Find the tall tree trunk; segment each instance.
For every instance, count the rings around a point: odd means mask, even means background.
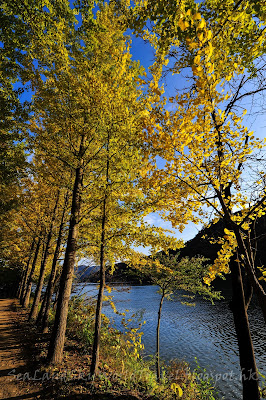
[[[63,233],[64,223],[67,207],[69,196],[68,192],[65,197],[65,201],[59,229],[56,247],[54,254],[50,276],[46,291],[46,295],[44,300],[42,304],[42,307],[39,314],[38,319],[41,324],[42,333],[46,333],[48,330],[48,323],[49,311],[56,281],[57,269],[57,261],[59,257],[60,252]]]
[[[24,271],[22,282],[20,286],[18,294],[18,298],[20,299],[20,303],[22,304],[26,289],[27,283],[29,277],[30,271],[30,264],[32,257],[35,244],[35,238],[34,238],[31,245],[29,252],[29,255],[26,267]]]
[[[36,319],[36,325],[40,325],[41,322],[44,314],[45,306],[46,308],[47,296],[47,286],[43,297],[43,298],[41,302],[41,306]]]
[[[251,284],[258,299],[260,307],[262,311],[265,323],[266,323],[266,294],[256,275],[254,264],[254,260],[253,253],[250,243],[244,240],[242,232],[242,228],[232,220],[231,215],[231,211],[226,204],[220,192],[216,189],[216,193],[222,207],[225,217],[225,222],[228,228],[234,232],[236,237],[239,255],[242,255],[243,261],[248,278]],[[227,198],[231,197],[230,188],[229,189]]]
[[[247,276],[251,284],[258,299],[259,304],[262,311],[265,323],[266,323],[266,294],[257,277],[253,261],[252,249],[251,248],[250,243],[245,243],[241,233],[237,226],[238,225],[234,225],[234,232],[236,236],[239,251],[240,255],[242,255]]]
[[[103,202],[103,210],[102,219],[101,236],[100,259],[100,284],[97,301],[95,320],[94,340],[93,344],[92,357],[91,365],[90,374],[92,378],[97,375],[98,371],[99,362],[100,342],[101,320],[101,314],[105,283],[105,249],[106,235],[107,209],[107,201],[108,193],[107,193],[109,181],[109,147],[110,137],[108,131],[107,146],[106,171],[106,184],[104,197]]]
[[[26,270],[28,266],[28,262],[25,270],[24,268],[21,275],[21,279],[19,283],[18,282],[18,286],[16,292],[16,298],[21,299],[21,297],[24,285],[25,285],[26,275]]]
[[[54,312],[56,310],[59,294],[59,290],[61,275],[62,271],[61,271],[57,274],[54,285],[55,298],[53,304],[53,308]],[[59,282],[59,286],[58,284]]]
[[[56,211],[58,206],[60,194],[60,193],[59,189],[58,191],[54,208],[47,238],[45,250],[43,259],[41,265],[39,277],[33,303],[32,306],[29,316],[29,321],[33,320],[34,321],[36,319],[38,311],[39,301],[40,303],[41,294],[43,286],[45,274],[45,269],[47,262],[49,254],[50,244],[52,236],[54,224],[56,217]]]
[[[71,293],[74,270],[79,225],[79,217],[81,202],[81,195],[83,175],[84,173],[83,160],[85,149],[85,135],[82,135],[79,152],[80,165],[76,170],[76,174],[74,183],[72,199],[71,214],[67,244],[60,282],[58,297],[55,320],[47,357],[47,362],[51,364],[59,363],[62,360],[67,320],[69,300]]]
[[[156,334],[156,366],[157,378],[157,382],[160,383],[160,329],[161,315],[163,302],[165,295],[165,293],[163,289],[162,295],[160,301],[158,313],[157,327]]]
[[[232,284],[232,289],[233,293],[232,300],[230,307],[233,313],[235,328],[237,336],[239,350],[240,364],[242,374],[243,396],[243,400],[259,400],[260,397],[258,381],[258,377],[253,346],[249,326],[247,311],[247,306],[245,300],[241,270],[239,262],[232,261],[230,268],[231,268]]]
[[[25,308],[27,308],[29,303],[30,295],[31,295],[32,279],[34,274],[37,261],[39,252],[41,246],[42,236],[42,235],[41,232],[36,246],[35,253],[31,269],[26,285],[25,292],[22,301],[22,306]]]
[[[244,293],[243,281],[240,263],[239,261],[231,261],[230,266],[232,281],[232,300],[230,307],[233,313],[234,323],[238,342],[240,362],[242,376],[243,394],[243,400],[259,400],[260,398],[258,380],[258,376],[252,340],[250,332],[247,310],[249,300],[251,293]],[[256,278],[255,271],[253,271],[252,259],[253,259],[245,245],[241,232],[241,228],[231,219],[232,212],[225,203],[219,191],[216,192],[225,215],[225,224],[226,228],[234,231],[237,242],[237,259],[239,259],[240,255],[244,257],[244,267],[251,284],[253,286],[255,293],[258,288],[256,284]],[[226,188],[227,199],[231,197],[230,189],[230,185]]]
[[[101,243],[100,256],[100,284],[97,301],[95,320],[94,340],[92,354],[91,370],[90,371],[91,377],[97,375],[98,371],[99,360],[100,340],[101,320],[101,316],[103,297],[104,293],[105,281],[105,263],[104,259],[105,247],[105,233],[106,211],[106,197],[104,200],[103,214],[102,223]]]

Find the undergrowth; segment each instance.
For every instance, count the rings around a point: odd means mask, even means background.
[[[147,358],[144,354],[144,346],[142,342],[142,330],[143,322],[137,321],[134,315],[127,319],[124,313],[122,315],[121,326],[120,330],[114,327],[106,316],[103,316],[103,320],[101,334],[101,342],[99,375],[90,383],[101,392],[113,392],[118,394],[126,392],[131,393],[140,398],[162,400],[178,399],[189,400],[214,400],[217,398],[211,381],[198,380],[195,372],[190,370],[189,366],[186,362],[174,360],[167,365],[162,365],[162,377],[160,383],[157,382],[154,366],[156,361],[151,357]],[[72,338],[82,343],[85,352],[90,352],[93,341],[94,318],[95,304],[93,300],[73,297],[70,303],[68,319],[67,335]]]

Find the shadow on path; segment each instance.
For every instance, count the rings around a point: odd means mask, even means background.
[[[35,359],[35,347],[34,342],[29,335],[30,329],[27,329],[27,323],[23,314],[17,312],[19,305],[17,300],[11,299],[0,299],[0,399],[40,399],[44,397],[45,392],[40,382],[28,382],[23,379],[24,374],[33,374],[37,366]]]

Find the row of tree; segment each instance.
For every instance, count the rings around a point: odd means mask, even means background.
[[[37,281],[28,319],[40,325],[43,332],[47,332],[49,311],[53,294],[57,287],[56,314],[47,359],[48,363],[59,363],[62,358],[69,304],[77,254],[91,258],[100,265],[101,278],[95,318],[95,335],[91,371],[92,377],[98,370],[102,304],[105,282],[105,264],[114,265],[116,258],[131,259],[135,253],[133,245],[149,245],[156,250],[176,245],[176,241],[161,229],[149,226],[144,219],[153,205],[145,199],[141,182],[141,170],[147,163],[143,147],[143,126],[147,99],[141,90],[138,80],[143,71],[139,64],[131,60],[129,38],[125,36],[127,25],[125,15],[115,11],[116,4],[101,3],[96,15],[93,14],[93,3],[88,7],[84,2],[77,10],[68,9],[67,15],[61,14],[50,5],[61,31],[58,42],[54,39],[51,60],[46,53],[41,59],[33,50],[33,61],[30,67],[31,88],[34,94],[29,122],[25,120],[27,133],[26,143],[30,154],[24,176],[19,179],[20,203],[14,219],[14,236],[3,238],[3,242],[16,246],[16,253],[9,257],[9,266],[16,256],[23,275],[17,293],[24,307],[28,308],[34,276]],[[67,17],[71,11],[82,19],[81,27],[75,26],[75,20]],[[46,276],[47,280],[45,296],[41,298]],[[64,261],[60,264],[58,260],[64,252]],[[14,248],[9,247],[9,252],[13,252]],[[50,47],[51,43],[42,44]],[[14,214],[14,208],[9,209]],[[45,10],[38,11],[45,14]]]
[[[253,290],[256,294],[266,322],[266,294],[260,280],[264,275],[263,268],[258,269],[255,260],[255,242],[254,221],[265,212],[266,195],[265,190],[264,141],[257,138],[244,126],[243,117],[250,99],[262,111],[256,100],[266,89],[264,74],[266,4],[263,0],[233,1],[207,0],[199,4],[193,0],[171,1],[119,1],[99,2],[96,8],[93,1],[82,1],[71,8],[67,0],[47,2],[33,1],[20,5],[3,2],[1,6],[1,157],[1,262],[5,271],[18,271],[20,279],[17,292],[23,306],[28,307],[33,279],[36,279],[36,287],[29,317],[46,331],[53,293],[56,292],[56,314],[48,355],[49,363],[61,362],[63,351],[69,302],[76,260],[85,255],[100,264],[100,285],[95,317],[95,331],[91,371],[94,376],[98,370],[101,317],[106,265],[113,265],[118,258],[141,265],[141,257],[133,248],[139,245],[150,246],[152,252],[178,247],[182,244],[162,229],[147,225],[144,218],[151,212],[157,211],[175,227],[182,228],[189,221],[198,222],[213,218],[223,218],[226,226],[217,259],[206,273],[205,284],[209,285],[216,276],[231,272],[233,287],[232,309],[238,340],[243,381],[243,399],[260,399],[258,379],[246,379],[246,375],[258,378],[247,312]],[[130,58],[130,39],[125,35],[129,28],[152,45],[156,54],[148,72]],[[187,82],[169,97],[165,96],[161,79],[170,74],[177,77],[186,74]],[[22,101],[27,85],[33,95],[31,101]],[[42,300],[42,290],[46,278],[47,282],[45,295]]]

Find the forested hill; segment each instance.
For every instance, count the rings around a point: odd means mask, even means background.
[[[214,261],[220,248],[220,244],[215,243],[219,237],[223,236],[224,229],[225,227],[224,222],[222,219],[217,222],[203,229],[192,239],[186,242],[186,244],[184,248],[180,250],[180,256],[183,257],[187,256],[192,257],[196,255],[201,255],[207,258],[212,262]],[[254,227],[254,232],[252,242],[253,247],[257,248],[256,257],[256,266],[266,265],[266,216],[263,216],[257,220]]]
[[[214,261],[221,246],[217,243],[217,239],[223,235],[224,229],[224,224],[223,220],[219,220],[219,221],[204,228],[192,239],[186,242],[185,246],[180,251],[180,258],[188,256],[189,258],[197,255],[201,255],[208,259],[211,264]],[[148,278],[143,277],[135,270],[129,269],[125,263],[118,263],[113,274],[107,273],[107,282],[127,282],[135,284],[147,284],[151,283]],[[256,258],[256,265],[259,266],[266,265],[266,216],[259,218],[255,224],[255,233],[254,237],[257,239],[253,241],[254,247],[257,247]],[[85,278],[92,282],[97,282],[99,279],[99,272],[88,275]],[[174,254],[177,252],[170,249],[170,254]]]

